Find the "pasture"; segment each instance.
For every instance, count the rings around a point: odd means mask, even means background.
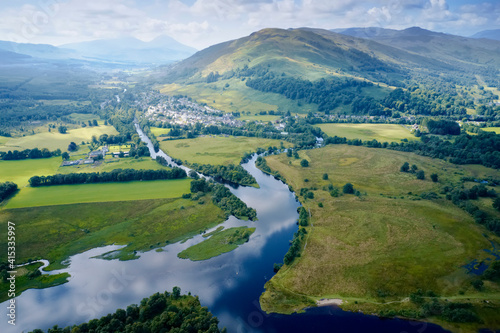
[[[66,151],[69,144],[72,142],[79,144],[83,141],[86,142],[91,140],[94,135],[98,137],[103,134],[113,135],[117,135],[118,133],[114,127],[101,125],[97,127],[90,127],[71,129],[65,134],[58,133],[55,129],[50,132],[46,132],[20,137],[11,138],[6,142],[0,146],[0,151],[16,150],[20,150],[37,148],[41,149],[46,148],[52,151],[57,149],[61,149],[61,151]]]
[[[367,123],[359,124],[353,124],[333,123],[331,124],[323,124],[315,125],[318,127],[329,136],[345,137],[348,139],[360,139],[363,141],[367,141],[375,139],[380,142],[399,142],[403,139],[414,140],[418,140],[410,131],[407,127],[395,124],[371,124]]]
[[[491,248],[491,241],[499,243],[500,239],[475,222],[471,216],[445,199],[440,193],[444,184],[456,182],[462,177],[473,173],[478,177],[498,175],[498,171],[492,169],[453,165],[444,161],[396,151],[343,145],[337,145],[313,150],[301,151],[299,159],[289,158],[285,154],[265,157],[271,169],[279,171],[298,194],[303,187],[314,194],[313,198],[298,197],[302,204],[311,214],[306,250],[291,265],[283,267],[266,285],[266,290],[260,299],[263,310],[287,313],[297,311],[312,304],[314,300],[322,298],[339,298],[344,300],[344,307],[354,311],[361,310],[377,311],[377,304],[393,301],[398,310],[400,301],[419,289],[430,290],[444,297],[466,296],[479,301],[483,299],[497,299],[500,294],[498,286],[489,284],[484,294],[478,294],[469,282],[474,278],[466,274],[462,266],[474,259],[479,261],[493,257],[482,250]],[[417,180],[414,174],[400,172],[400,166],[406,161],[425,171],[426,180]],[[349,182],[361,195],[342,194],[342,186]],[[329,185],[338,188],[341,195],[337,197],[331,196]],[[436,184],[428,178],[431,173],[438,173],[439,180]],[[427,193],[434,193],[436,197],[431,200],[421,198]],[[309,160],[309,167],[300,167],[300,159]],[[322,177],[326,173],[329,179]]]
[[[151,127],[150,128],[151,133],[157,137],[159,137],[161,135],[167,135],[169,134],[171,129],[169,128]]]
[[[257,138],[243,137],[206,136],[193,139],[173,140],[160,141],[160,148],[169,155],[173,157],[189,163],[208,164],[216,165],[239,164],[241,159],[246,152],[253,152],[260,147],[266,149],[270,146],[275,146],[279,148],[281,141],[277,140]],[[283,144],[287,147],[292,145],[284,141]]]
[[[480,128],[484,131],[491,132],[497,133],[495,134],[500,134],[500,127],[488,127],[484,128]]]
[[[80,184],[76,185],[60,185],[34,188],[30,187],[24,188],[17,194],[5,205],[5,209],[59,205],[64,205],[80,203],[119,201],[171,198],[181,197],[182,194],[190,192],[190,179],[176,179],[174,180],[138,181],[115,183]]]

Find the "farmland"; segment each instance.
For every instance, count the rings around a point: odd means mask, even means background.
[[[114,127],[101,125],[102,126],[80,128],[68,130],[66,134],[57,133],[55,129],[51,132],[44,132],[33,135],[29,135],[22,137],[15,137],[11,138],[6,142],[0,146],[0,151],[16,150],[20,150],[36,148],[40,149],[45,148],[52,150],[60,149],[63,151],[67,150],[69,143],[72,142],[79,144],[83,141],[86,142],[91,140],[92,136],[98,137],[103,134],[113,135],[117,135],[118,133]]]
[[[5,208],[10,209],[14,208],[72,204],[81,203],[153,199],[180,197],[183,193],[189,193],[190,179],[177,179],[175,180],[140,181],[117,183],[93,184],[71,185],[63,185],[47,187],[40,187],[36,188],[28,187],[24,188],[6,204]]]
[[[229,137],[218,136],[214,137],[201,137],[193,139],[160,141],[160,145],[161,149],[171,156],[178,159],[192,163],[219,165],[235,164],[239,164],[245,152],[253,152],[260,147],[266,149],[270,146],[280,147],[280,140],[243,137]],[[285,146],[290,146],[290,143],[283,142]]]
[[[374,139],[380,142],[399,142],[403,139],[414,140],[418,140],[415,136],[411,134],[410,129],[401,125],[391,124],[346,124],[337,123],[333,124],[324,124],[316,125],[329,136],[345,137],[348,139],[360,139],[364,141],[368,141]]]

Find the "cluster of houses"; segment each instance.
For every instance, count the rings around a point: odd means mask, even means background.
[[[105,146],[101,148],[102,149],[92,151],[88,154],[88,158],[84,159],[80,159],[71,161],[63,161],[62,165],[60,166],[73,166],[80,165],[91,164],[95,163],[96,160],[100,160],[105,158],[106,155],[109,151],[109,147]],[[124,151],[120,152],[111,152],[112,157],[129,157],[129,151]]]
[[[187,98],[177,98],[164,96],[161,102],[154,106],[149,106],[146,114],[147,120],[154,121],[168,122],[174,124],[184,125],[189,124],[200,123],[205,126],[218,125],[224,125],[234,127],[239,127],[243,126],[243,122],[235,118],[232,114],[223,112],[191,101]]]

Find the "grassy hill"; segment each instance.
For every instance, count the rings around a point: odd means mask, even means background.
[[[355,80],[373,83],[369,95],[362,91],[360,95],[383,99],[393,88],[421,84],[441,90],[445,86],[452,91],[457,91],[458,87],[477,85],[481,86],[494,85],[497,80],[500,67],[500,42],[449,35],[416,28],[410,28],[402,31],[382,29],[376,30],[350,29],[341,33],[319,29],[301,28],[297,29],[263,29],[246,37],[212,46],[173,66],[156,71],[149,78],[156,83],[160,82],[161,92],[171,94],[185,94],[209,105],[226,111],[249,112],[255,114],[260,111],[279,110],[302,113],[316,112],[316,104],[299,103],[279,93],[253,89],[247,85],[248,79],[261,78],[270,72],[279,77],[315,81],[321,79],[334,80]]]

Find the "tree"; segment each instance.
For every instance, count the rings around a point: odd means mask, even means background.
[[[98,126],[98,123],[96,119],[94,119],[93,122],[93,126]]]
[[[78,145],[74,142],[71,142],[68,146],[68,151],[76,151],[78,149]]]
[[[410,172],[413,173],[415,173],[418,169],[418,168],[414,163],[411,167],[411,168]]]
[[[348,194],[353,194],[354,192],[354,188],[352,184],[350,183],[346,183],[343,187],[343,193]]]
[[[434,182],[438,182],[438,175],[435,173],[434,173],[430,175],[431,180]]]
[[[307,167],[309,166],[309,162],[305,159],[302,159],[300,163],[301,166],[303,167]]]
[[[198,173],[196,171],[192,170],[190,170],[189,173],[189,177],[195,179],[199,179]]]
[[[409,164],[410,163],[406,162],[401,166],[400,171],[403,172],[408,172],[409,170]]]
[[[426,179],[425,178],[425,174],[423,170],[419,170],[416,174],[417,179],[422,180]]]
[[[62,125],[61,124],[58,128],[59,133],[63,134],[67,133],[67,127]]]
[[[324,173],[322,177],[324,181],[325,180],[328,180],[329,177],[327,173]]]
[[[68,160],[70,157],[68,152],[63,152],[62,155],[61,154],[63,160]]]
[[[493,201],[493,202],[492,206],[496,209],[500,211],[500,197],[499,197],[497,198]]]
[[[173,288],[172,295],[174,299],[178,299],[180,296],[181,292],[181,288],[177,286],[174,286]]]

